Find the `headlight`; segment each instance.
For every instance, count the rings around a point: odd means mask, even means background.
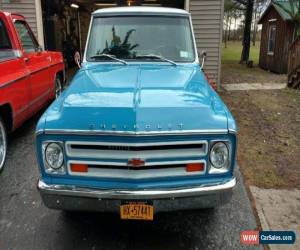
[[[62,147],[58,144],[53,142],[48,144],[45,149],[45,159],[47,163],[52,169],[56,170],[62,167],[64,159]]]
[[[213,167],[217,169],[225,169],[227,170],[229,163],[229,150],[227,146],[224,142],[216,142],[211,149],[210,154],[210,162]]]

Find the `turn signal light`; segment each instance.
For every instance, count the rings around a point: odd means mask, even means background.
[[[191,164],[187,164],[186,167],[186,171],[189,172],[204,171],[205,166],[204,163],[189,163]]]
[[[88,165],[84,164],[71,164],[71,171],[74,172],[88,172]]]

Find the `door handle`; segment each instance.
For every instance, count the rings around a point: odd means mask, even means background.
[[[24,60],[26,63],[29,62],[30,59],[27,57],[25,57]]]

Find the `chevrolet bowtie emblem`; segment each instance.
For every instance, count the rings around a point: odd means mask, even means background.
[[[145,161],[141,159],[135,158],[131,159],[128,160],[128,165],[132,167],[141,167],[145,165]]]

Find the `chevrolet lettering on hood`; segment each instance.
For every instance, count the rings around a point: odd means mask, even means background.
[[[114,124],[111,125],[111,127],[109,127],[105,124],[100,124],[99,128],[100,130],[104,130],[108,129],[114,130],[118,129],[118,126]],[[95,124],[91,124],[87,127],[91,130],[93,130],[97,129],[97,126]],[[179,124],[174,126],[174,128],[181,129],[183,129],[183,124],[181,123]],[[172,130],[173,126],[172,124],[168,124],[165,129]],[[160,130],[162,130],[163,129],[161,125],[157,124],[159,125],[155,126],[155,129]],[[128,125],[120,125],[119,129],[127,129]],[[146,130],[151,130],[151,125],[147,125],[147,123],[144,128]],[[139,127],[139,125],[135,124],[133,126],[134,131],[135,129],[136,131]]]
[[[132,219],[153,220],[154,214],[165,211],[215,207],[221,203],[230,202],[231,192],[235,185],[234,168],[236,164],[237,130],[236,124],[230,112],[216,92],[210,86],[202,70],[206,54],[198,57],[190,14],[185,11],[176,9],[147,7],[130,7],[126,8],[109,8],[98,10],[93,13],[86,48],[80,68],[67,88],[42,116],[37,126],[36,137],[37,157],[41,176],[37,185],[43,201],[49,208],[65,210],[76,210],[107,211],[119,213],[121,219]]]

